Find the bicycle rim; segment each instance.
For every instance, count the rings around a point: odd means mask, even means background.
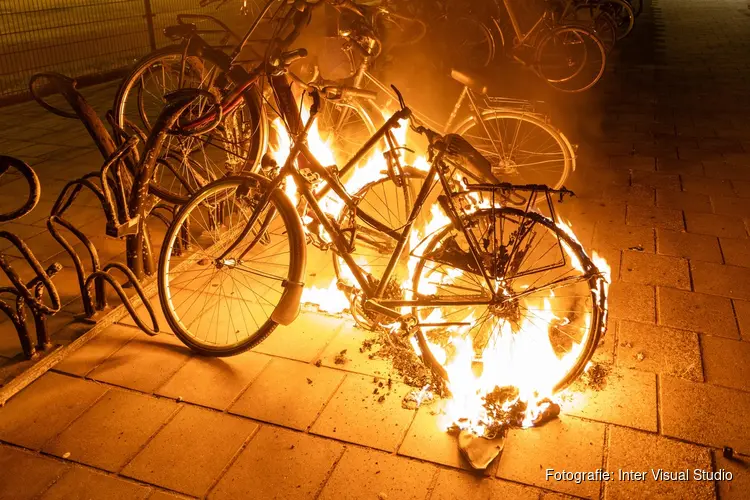
[[[556,29],[543,38],[536,50],[536,65],[538,73],[553,87],[558,90],[572,93],[585,91],[594,86],[603,76],[606,64],[606,50],[600,39],[589,30],[582,27],[567,26]]]
[[[420,253],[422,257],[416,267],[412,283],[412,291],[417,299],[470,299],[484,304],[467,306],[415,307],[414,312],[422,323],[433,325],[420,328],[420,345],[429,349],[429,356],[445,368],[458,355],[466,356],[469,347],[473,365],[492,376],[494,383],[545,392],[556,392],[566,387],[580,375],[591,357],[604,330],[606,297],[603,279],[580,246],[550,220],[538,214],[510,208],[479,211],[464,219],[464,223],[481,244],[482,263],[503,300],[492,301],[487,283],[469,263],[471,258],[466,239],[461,230],[448,225],[436,234]],[[437,326],[444,322],[452,323],[447,326]]]

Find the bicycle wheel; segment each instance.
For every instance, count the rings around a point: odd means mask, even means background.
[[[14,157],[0,155],[0,201],[0,222],[11,221],[23,217],[32,211],[40,200],[41,188],[39,180],[35,172],[28,164]],[[25,190],[21,186],[21,179],[25,180],[28,187],[28,194],[25,196],[26,200],[19,208],[16,202]]]
[[[233,355],[254,347],[269,335],[279,323],[275,319],[285,294],[289,292],[288,283],[300,283],[304,275],[305,257],[305,241],[299,216],[285,195],[278,190],[272,194],[268,204],[258,208],[258,201],[268,181],[251,173],[251,178],[229,177],[205,186],[179,211],[166,234],[160,255],[158,281],[159,296],[167,322],[176,335],[190,348],[204,355],[217,356]],[[241,235],[255,210],[263,210],[245,239],[226,256],[221,256]]]
[[[558,90],[571,93],[584,91],[594,86],[601,78],[604,73],[606,62],[606,50],[602,42],[591,30],[576,26],[563,26],[555,29],[544,36],[537,47],[535,59],[538,73],[552,86]]]
[[[513,385],[525,390],[558,392],[578,377],[591,357],[604,330],[606,303],[604,280],[583,249],[551,220],[539,214],[510,208],[480,210],[464,219],[464,227],[479,244],[478,252],[484,269],[497,294],[494,298],[471,253],[466,234],[449,224],[426,244],[414,271],[412,291],[416,299],[444,300],[456,304],[450,306],[414,307],[414,313],[421,322],[432,325],[421,328],[417,335],[424,358],[434,360],[443,367],[459,359],[470,360],[469,369],[479,367],[499,385]],[[461,300],[472,304],[458,304]]]
[[[337,102],[325,100],[316,122],[321,138],[329,147],[338,165],[344,165],[377,131],[378,125],[382,124],[383,120],[367,112],[361,103],[355,101],[349,102]],[[383,140],[383,150],[385,145]]]
[[[242,104],[222,118],[222,123],[209,133],[193,137],[168,136],[161,154],[162,161],[158,167],[150,187],[152,193],[172,203],[185,203],[191,194],[210,182],[227,175],[256,171],[266,147],[268,124],[255,88],[243,93]],[[113,108],[116,123],[127,131],[127,122],[133,123],[147,134],[164,106],[164,94],[179,88],[200,88],[216,95],[223,95],[235,85],[226,72],[222,62],[213,60],[209,55],[185,54],[183,46],[169,46],[149,54],[139,62],[121,84],[116,95]],[[207,108],[207,99],[199,98],[186,113],[185,118],[201,115]]]
[[[614,19],[609,12],[603,10],[597,5],[580,4],[576,7],[571,21],[575,24],[583,24],[592,28],[605,47],[607,54],[611,52],[617,40],[617,27]]]
[[[643,0],[627,0],[633,10],[635,17],[639,17],[642,12],[643,8]]]
[[[482,113],[480,123],[474,115],[458,125],[456,132],[467,140],[486,158],[490,161],[495,176],[504,181],[516,184],[543,184],[553,188],[561,188],[575,165],[574,155],[566,138],[556,129],[534,115],[502,110],[487,110]]]
[[[442,50],[440,57],[448,67],[456,67],[477,70],[487,67],[494,60],[496,49],[494,37],[491,29],[479,20],[467,16],[453,17],[444,16],[437,21],[435,32],[439,38]]]
[[[595,0],[594,6],[599,8],[603,11],[608,13],[614,19],[617,30],[617,40],[621,39],[630,34],[634,26],[635,14],[631,4],[624,0]]]

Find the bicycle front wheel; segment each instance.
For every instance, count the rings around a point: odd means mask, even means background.
[[[552,86],[558,90],[571,93],[580,92],[590,89],[600,80],[604,73],[606,62],[606,49],[598,36],[588,29],[576,26],[566,26],[555,29],[542,38],[537,48],[536,55],[536,67],[539,74]]]
[[[494,175],[499,179],[516,184],[543,184],[556,189],[562,187],[575,165],[574,154],[567,140],[560,131],[535,116],[530,114],[499,110],[488,110],[482,113],[480,122],[474,115],[458,126],[456,132],[464,137],[491,163]]]
[[[480,367],[485,374],[491,374],[494,383],[540,392],[556,392],[566,387],[580,375],[591,357],[604,330],[606,303],[604,280],[581,246],[551,220],[541,215],[511,208],[481,210],[463,219],[465,231],[450,224],[435,235],[423,249],[412,279],[412,291],[416,300],[442,302],[452,305],[416,306],[414,313],[424,325],[417,335],[425,359],[434,359],[443,368],[459,359],[470,360],[469,369]],[[482,270],[478,269],[466,235],[476,238]]]
[[[265,206],[258,206],[268,182],[258,175],[251,178],[230,177],[213,183],[203,188],[178,212],[165,237],[159,261],[158,289],[163,311],[171,329],[188,347],[204,355],[217,356],[233,355],[254,347],[269,335],[277,325],[274,316],[289,283],[299,283],[303,277],[306,256],[302,226],[298,215],[286,196],[276,189]],[[228,254],[224,255],[247,229],[246,237]],[[246,228],[256,210],[259,215],[252,227]]]

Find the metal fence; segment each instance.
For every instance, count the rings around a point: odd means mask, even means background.
[[[161,33],[164,27],[175,23],[176,15],[182,13],[207,14],[215,16],[240,34],[251,23],[262,0],[228,0],[218,8],[210,6],[201,8],[198,0],[1,0],[0,5],[0,104],[23,99],[27,94],[27,82],[35,72],[54,71],[84,80],[102,80],[116,76],[148,52],[171,42]],[[243,3],[247,14],[242,14]]]

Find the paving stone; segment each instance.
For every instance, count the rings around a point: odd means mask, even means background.
[[[657,158],[657,171],[664,173],[679,174],[684,175],[699,176],[703,175],[703,166],[700,161],[688,160],[682,160],[667,158]]]
[[[688,268],[688,262],[682,258],[667,256],[647,254],[633,251],[624,251],[623,256],[621,275],[623,281],[645,285],[666,286],[685,289],[690,289],[690,278]]]
[[[339,318],[335,318],[316,313],[302,312],[298,318],[290,325],[278,328],[254,350],[256,352],[289,358],[305,362],[314,362],[328,344],[338,333],[345,324],[350,331],[349,323],[342,322]]]
[[[514,483],[468,473],[445,469],[441,469],[438,474],[437,481],[429,500],[454,500],[458,499],[489,500],[504,498],[518,500],[539,500],[540,490],[530,487]]]
[[[733,196],[729,197],[717,196],[712,196],[711,199],[714,212],[718,214],[727,215],[738,217],[750,218],[750,204],[746,199]]]
[[[626,155],[628,156],[614,156],[610,157],[610,165],[615,168],[619,168],[643,171],[655,171],[656,165],[656,160],[654,157]]]
[[[657,229],[657,253],[664,255],[721,263],[722,261],[722,255],[717,238],[713,236]]]
[[[376,357],[370,358],[372,352],[361,350],[364,341],[373,338],[373,334],[362,329],[353,327],[348,328],[344,327],[328,345],[320,356],[320,361],[323,366],[367,375],[381,377],[398,376],[392,373],[392,365],[388,360]]]
[[[681,178],[683,191],[698,194],[713,196],[733,196],[733,190],[730,180],[714,179],[706,177],[682,175]]]
[[[556,207],[556,211],[565,218],[571,221],[575,232],[578,234],[582,227],[590,226],[591,228],[595,223],[608,224],[623,224],[625,221],[625,203],[602,200],[597,201],[580,199],[571,199]]]
[[[60,457],[69,454],[66,458],[112,472],[117,472],[134,456],[148,440],[169,418],[177,410],[177,405],[172,402],[129,392],[118,390],[111,390],[63,432],[44,446],[43,451]]]
[[[107,388],[95,383],[54,373],[47,373],[11,399],[0,411],[0,439],[32,449],[40,449],[43,444],[63,430],[106,392]]]
[[[62,361],[54,366],[54,370],[80,376],[85,375],[141,332],[133,328],[116,325],[112,325],[71,354],[66,356]]]
[[[56,480],[63,475],[68,466],[64,463],[19,449],[0,444],[0,468],[2,479],[0,483],[0,499],[17,500],[35,499]]]
[[[606,376],[606,385],[599,391],[588,389],[582,392],[575,383],[566,393],[563,409],[564,413],[598,421],[617,424],[654,432],[657,430],[657,417],[656,376],[652,373],[616,367]]]
[[[684,224],[682,211],[670,209],[629,205],[627,209],[627,225],[653,227],[679,231],[684,229]]]
[[[95,368],[88,376],[94,379],[140,391],[150,393],[154,391],[176,372],[190,358],[190,350],[172,335],[160,334],[154,337],[148,337],[144,334],[132,340]]]
[[[587,498],[598,498],[600,483],[585,481],[578,484],[572,481],[556,481],[551,477],[547,479],[547,469],[558,471],[593,471],[602,467],[605,425],[595,422],[585,421],[565,416],[541,426],[527,429],[512,429],[507,436],[504,449],[498,464],[497,477]]]
[[[736,195],[743,198],[750,198],[750,181],[733,180],[732,183],[733,188]]]
[[[623,225],[605,225],[597,224],[595,230],[593,244],[593,248],[611,247],[623,250],[642,247],[643,251],[653,253],[655,246],[654,228]]]
[[[161,490],[154,490],[152,494],[148,498],[148,500],[176,500],[192,498],[193,497],[189,497],[168,492]]]
[[[251,352],[247,352],[236,356],[220,358],[194,357],[179,369],[175,375],[156,391],[157,394],[175,399],[180,398],[185,401],[222,410],[225,410],[258,375],[269,361],[271,357]]]
[[[747,464],[750,462],[750,457],[746,456],[742,456],[738,457],[741,461],[725,459],[721,450],[715,450],[713,453],[715,466],[715,470],[728,472],[732,474],[732,481],[716,481],[719,497],[723,500],[744,500],[747,496],[747,492],[750,491],[750,474],[748,474]]]
[[[699,212],[705,212],[709,213],[713,210],[709,196],[690,192],[656,189],[656,206],[661,208]]]
[[[630,205],[649,206],[653,206],[655,201],[655,193],[653,187],[641,185],[609,185],[603,191],[602,198],[608,201],[624,203]]]
[[[680,191],[680,177],[676,174],[669,174],[658,172],[633,171],[631,178],[633,186],[642,186],[659,189]]]
[[[663,287],[659,287],[657,291],[658,311],[658,321],[661,325],[735,339],[739,338],[739,335],[730,299],[715,296]]]
[[[144,499],[152,492],[149,488],[115,477],[106,475],[83,467],[74,466],[70,468],[68,472],[40,497],[43,500],[68,500],[72,499],[103,500],[117,500]]]
[[[240,415],[301,430],[307,429],[313,422],[339,386],[345,375],[340,371],[284,359],[273,359],[248,389],[232,406],[230,411]]]
[[[661,429],[663,434],[692,442],[722,448],[726,446],[732,447],[739,453],[750,454],[750,429],[746,424],[747,416],[750,411],[750,393],[705,383],[696,383],[673,377],[662,377],[660,381],[660,411]]]
[[[431,480],[437,471],[435,466],[388,454],[354,447],[348,447],[319,496],[320,500],[334,499],[339,500],[377,498],[420,500],[426,498]]]
[[[395,451],[401,442],[414,416],[414,411],[402,408],[401,400],[411,389],[403,384],[392,383],[392,390],[386,393],[372,394],[377,385],[372,377],[349,374],[311,428],[312,433],[334,438],[388,451]],[[362,426],[361,422],[368,422],[367,426]]]
[[[743,220],[741,218],[724,215],[689,212],[684,212],[687,226],[687,231],[691,233],[711,235],[719,237],[746,238],[747,234]]]
[[[213,411],[191,406],[184,406],[174,419],[169,422],[127,466],[123,471],[123,475],[193,496],[203,496],[214,481],[258,426],[253,422]]]
[[[725,263],[729,265],[745,267],[750,267],[750,239],[720,238],[721,247]]]
[[[718,179],[737,180],[750,180],[750,170],[747,168],[714,161],[715,162],[703,162],[707,164],[704,167],[706,176]]]
[[[737,321],[739,326],[741,338],[746,341],[750,341],[750,302],[737,300],[733,300],[733,304],[737,317]]]
[[[609,281],[612,283],[616,282],[620,280],[620,274],[622,254],[621,250],[611,247],[600,247],[596,248],[591,248],[591,252],[587,251],[591,257],[598,257],[605,260],[610,269]],[[602,266],[595,260],[600,267]]]
[[[693,278],[694,288],[698,292],[746,300],[750,300],[750,269],[742,267],[730,266],[695,261],[691,263],[691,269]]]
[[[648,324],[625,321],[621,321],[618,329],[617,364],[623,367],[663,374],[672,375],[696,381],[703,381],[700,346],[696,333]]]
[[[715,498],[713,481],[692,481],[693,469],[712,471],[711,455],[708,449],[655,435],[613,426],[610,431],[607,469],[614,471],[648,471],[645,480],[641,481],[617,479],[605,483],[605,497],[609,500],[640,498],[672,498],[709,499]],[[655,480],[651,472],[660,469],[671,472],[689,470],[690,481],[679,481]]]
[[[622,282],[615,282],[609,287],[608,297],[609,317],[614,318],[630,319],[643,322],[655,322],[655,292],[654,287],[632,283]]]
[[[701,340],[703,357],[707,382],[727,387],[750,391],[750,343],[746,342],[710,336],[702,336]]]
[[[457,445],[456,437],[446,432],[447,418],[444,412],[445,400],[441,400],[433,404],[421,406],[418,410],[416,416],[410,426],[406,436],[398,451],[398,454],[458,468],[472,470],[471,466],[464,458]]]

